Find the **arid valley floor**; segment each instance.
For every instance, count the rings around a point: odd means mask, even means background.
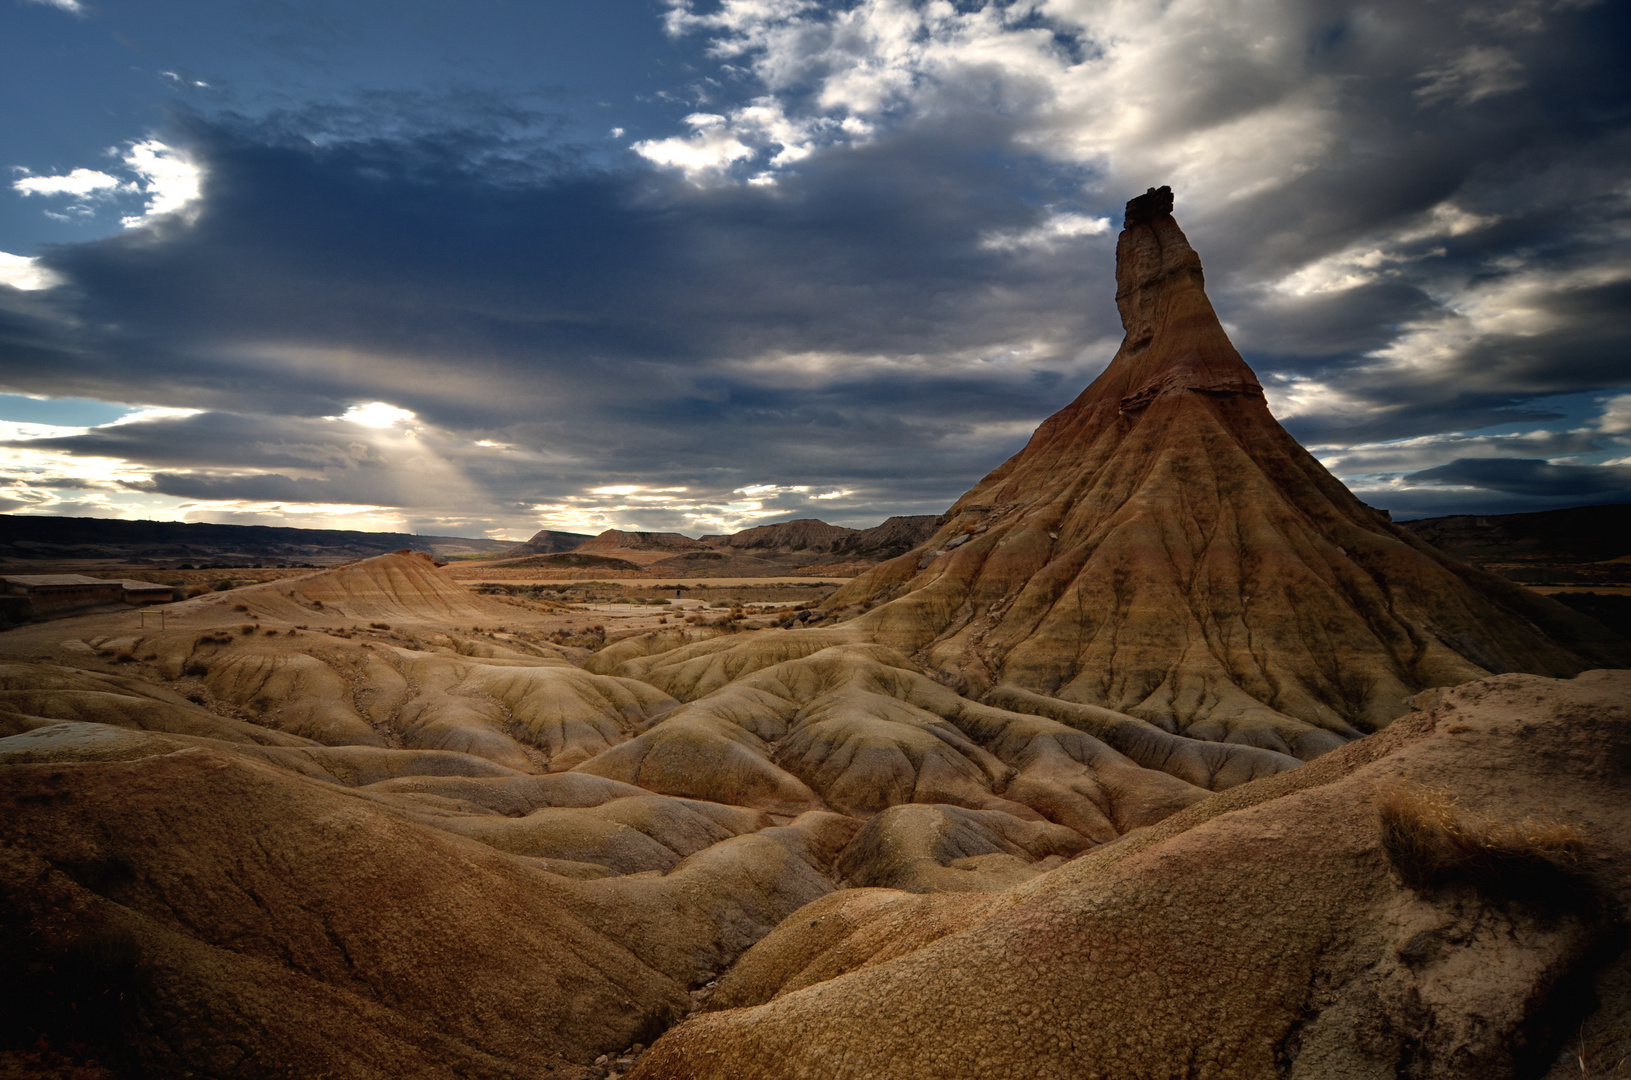
[[[281,572],[164,606],[160,620],[119,609],[0,632],[0,960],[7,975],[0,1077],[821,1079],[1631,1077],[1631,643],[1589,616],[1448,554],[1354,497],[1279,425],[1206,299],[1202,271],[1162,189],[1130,202],[1116,267],[1125,342],[1104,374],[943,515],[803,538],[618,539],[449,564],[410,551]]]

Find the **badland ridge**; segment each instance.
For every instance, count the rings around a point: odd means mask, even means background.
[[[1631,968],[1621,952],[1631,901],[1631,672],[1631,645],[1588,618],[1449,557],[1356,500],[1279,426],[1207,300],[1200,266],[1160,189],[1132,201],[1118,245],[1118,295],[1127,340],[1103,375],[939,519],[897,527],[878,543],[909,544],[797,618],[746,619],[684,603],[619,641],[588,633],[592,611],[473,594],[422,556],[400,553],[173,604],[156,627],[120,612],[0,633],[0,962],[29,992],[0,1000],[0,1070],[56,1076],[825,1078],[852,1077],[1553,1077],[1565,1051],[1594,1068],[1631,1052]],[[747,552],[854,540],[797,522],[727,539]],[[684,555],[720,553],[717,541],[639,539]]]

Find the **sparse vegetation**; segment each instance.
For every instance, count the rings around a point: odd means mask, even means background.
[[[1401,880],[1414,891],[1423,892],[1466,883],[1496,895],[1523,896],[1582,882],[1578,875],[1588,845],[1577,827],[1554,819],[1528,817],[1516,822],[1502,822],[1484,815],[1463,811],[1453,794],[1401,782],[1378,792],[1377,801],[1384,849]]]

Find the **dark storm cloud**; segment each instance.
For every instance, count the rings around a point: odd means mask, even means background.
[[[819,11],[799,33],[744,47],[684,151],[727,129],[758,155],[687,175],[630,157],[612,168],[558,139],[549,109],[510,110],[486,97],[380,98],[377,123],[355,109],[178,120],[175,134],[206,176],[195,221],[165,220],[43,257],[68,284],[26,296],[0,287],[0,335],[8,389],[205,409],[196,417],[131,424],[31,446],[138,461],[153,472],[144,489],[183,498],[393,505],[470,523],[522,523],[597,486],[686,487],[693,503],[744,502],[743,486],[780,485],[768,506],[862,525],[893,512],[936,512],[1023,443],[1032,425],[1071,399],[1115,349],[1112,252],[1121,201],[1150,183],[1178,182],[1179,216],[1203,255],[1214,300],[1296,435],[1312,443],[1357,444],[1506,423],[1529,398],[1631,384],[1626,123],[1631,101],[1621,67],[1627,17],[1619,6],[1168,6],[1125,32],[1145,50],[1117,53],[1087,5],[1057,4],[1041,22],[929,28],[921,49],[823,31]],[[1603,492],[1617,466],[1513,466],[1506,473],[1479,460],[1457,480],[1504,499]],[[872,69],[898,73],[854,140],[814,123],[820,101],[871,101],[852,81]],[[417,413],[416,444],[324,418],[376,400]],[[775,150],[753,98],[808,138],[807,154],[760,186],[746,184]],[[1458,499],[1438,469],[1410,474],[1399,503]],[[684,509],[651,503],[619,519],[694,531]],[[1132,132],[1116,101],[1134,99],[1160,125]],[[1031,52],[1002,53],[1030,26],[1047,32]],[[697,31],[726,38],[748,29],[717,21]]]
[[[1500,459],[1482,458],[1461,460],[1413,474],[1408,479],[1414,483],[1474,487],[1512,495],[1565,498],[1586,501],[1631,501],[1631,467],[1609,465],[1590,467],[1557,464],[1535,459]]]
[[[573,475],[509,476],[505,495],[538,501],[563,483],[574,489],[627,477],[728,487],[767,480],[831,486],[865,482],[883,512],[943,505],[1025,439],[1024,424],[1045,416],[1108,352],[1084,363],[1079,347],[1116,332],[1106,235],[1033,257],[980,249],[981,230],[1027,224],[1033,212],[990,197],[997,185],[1046,196],[1050,177],[1035,165],[981,162],[979,132],[938,133],[831,154],[781,189],[693,189],[677,178],[643,172],[567,174],[526,186],[470,168],[471,154],[444,155],[436,141],[327,146],[197,124],[191,145],[208,178],[198,220],[52,252],[49,264],[73,282],[72,323],[35,320],[34,341],[54,362],[10,371],[14,388],[221,410],[182,422],[114,428],[35,446],[124,457],[160,468],[325,468],[346,455],[308,431],[301,440],[281,430],[301,418],[338,414],[356,401],[387,400],[440,427],[583,456]],[[285,480],[184,480],[172,473],[154,489],[178,495],[295,499]],[[1041,343],[1040,358],[1010,356],[1015,339]],[[1023,422],[993,437],[984,425]]]

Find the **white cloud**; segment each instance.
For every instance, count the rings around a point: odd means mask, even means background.
[[[1481,215],[1467,211],[1450,201],[1435,206],[1415,220],[1406,222],[1389,235],[1365,239],[1295,270],[1273,285],[1273,290],[1296,297],[1341,292],[1401,274],[1406,264],[1444,255],[1447,249],[1440,247],[1414,252],[1403,250],[1403,246],[1449,237],[1457,237],[1489,226],[1500,220],[1499,215]]]
[[[40,195],[70,195],[79,199],[107,197],[119,192],[136,191],[136,186],[103,172],[84,168],[76,168],[66,175],[54,176],[26,176],[13,182],[12,187],[25,196]]]
[[[0,442],[14,442],[66,437],[85,433],[89,429],[81,427],[29,422],[0,420]]]
[[[47,216],[63,220],[88,217],[95,213],[96,203],[127,196],[144,195],[146,199],[142,213],[122,216],[121,224],[128,228],[138,227],[161,215],[178,214],[188,221],[196,214],[201,193],[203,171],[182,152],[155,139],[130,144],[119,160],[136,178],[129,181],[99,170],[77,168],[64,175],[43,176],[25,175],[13,181],[11,187],[24,196],[67,197],[73,200],[66,214],[47,210]]]
[[[718,115],[697,113],[685,118],[695,133],[689,136],[678,136],[660,140],[644,140],[633,144],[632,150],[656,164],[679,168],[691,179],[698,180],[719,172],[737,161],[752,158],[756,152],[736,137],[726,125],[726,118]]]
[[[1265,396],[1274,416],[1281,421],[1307,416],[1362,416],[1375,415],[1378,410],[1372,402],[1347,392],[1329,382],[1298,375],[1271,373],[1262,380]]]
[[[376,429],[385,429],[417,419],[415,412],[377,401],[351,406],[342,416],[330,418],[337,419]]]
[[[1566,327],[1572,320],[1565,302],[1570,293],[1631,281],[1631,258],[1563,271],[1513,262],[1501,273],[1491,273],[1465,282],[1442,284],[1437,314],[1404,324],[1392,343],[1369,354],[1386,366],[1371,373],[1373,379],[1384,381],[1426,372],[1451,373],[1460,371],[1460,359],[1491,339],[1534,337]]]
[[[183,153],[154,139],[132,144],[123,159],[124,163],[141,177],[143,193],[148,197],[143,214],[123,217],[121,221],[127,228],[139,226],[160,215],[178,213],[184,216],[196,213],[196,205],[201,195],[202,170]]]
[[[147,423],[183,419],[201,414],[202,410],[191,408],[152,406],[143,406],[101,427],[114,427],[138,423]]]
[[[85,6],[77,0],[30,0],[28,1],[43,6],[55,7],[60,10],[79,16],[83,16],[87,13]]]
[[[1110,232],[1111,224],[1108,218],[1074,213],[1051,214],[1038,225],[1026,230],[1010,230],[989,232],[982,236],[980,246],[985,249],[1013,251],[1036,248],[1052,248],[1063,242],[1090,236],[1106,235]]]
[[[24,291],[35,291],[53,288],[63,282],[61,277],[41,264],[39,259],[0,252],[0,284]]]
[[[768,92],[754,104],[777,119],[778,134],[749,110],[726,114],[722,132],[645,144],[668,159],[679,159],[683,143],[697,143],[700,161],[685,164],[722,170],[717,153],[733,139],[740,147],[781,147],[771,166],[780,168],[822,147],[866,140],[888,125],[973,111],[1008,117],[1018,141],[1033,153],[1096,167],[1108,183],[1140,189],[1153,178],[1183,186],[1188,207],[1210,206],[1280,186],[1313,168],[1333,143],[1339,84],[1309,75],[1305,43],[1313,14],[1291,0],[1178,0],[1162,5],[1116,4],[1085,0],[1012,0],[963,11],[946,1],[864,0],[839,11],[802,0],[726,0],[712,14],[697,14],[689,0],[671,0],[667,23],[670,33],[708,32],[713,55],[747,66]],[[1060,42],[1074,40],[1082,59]]]
[[[1594,426],[1600,431],[1608,434],[1619,435],[1631,434],[1631,394],[1620,394],[1598,400],[1603,404],[1603,410]]]

